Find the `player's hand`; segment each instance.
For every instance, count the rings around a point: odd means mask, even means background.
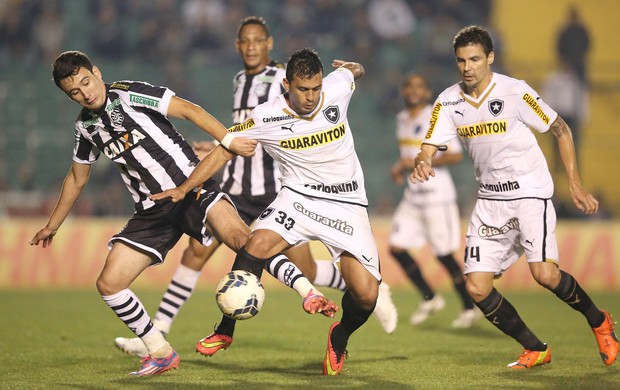
[[[342,60],[338,59],[334,59],[332,62],[332,67],[335,69],[342,67],[349,69],[353,74],[355,79],[357,79],[363,76],[365,72],[364,68],[360,63],[349,61]]]
[[[337,69],[345,64],[349,63],[350,62],[338,59],[333,59],[332,62],[332,67]]]
[[[162,200],[169,198],[174,204],[184,199],[187,193],[177,188],[166,190],[160,193],[152,194],[149,198],[154,201]]]
[[[598,210],[599,204],[598,200],[592,195],[586,191],[580,184],[569,185],[569,190],[571,198],[577,209],[578,209],[587,215],[595,214]]]
[[[256,147],[258,142],[256,140],[240,137],[235,137],[232,141],[230,145],[230,151],[238,155],[245,157],[250,157],[254,156]]]
[[[211,141],[202,141],[198,142],[193,142],[192,147],[194,151],[201,160],[216,147],[215,143]]]
[[[44,248],[51,245],[54,237],[57,232],[57,229],[51,229],[46,226],[37,232],[33,238],[29,242],[30,245],[34,245],[37,246],[41,241]]]
[[[431,176],[434,177],[435,173],[434,169],[428,164],[421,160],[415,167],[412,172],[409,178],[411,182],[415,184],[418,183],[422,183],[429,180]]]

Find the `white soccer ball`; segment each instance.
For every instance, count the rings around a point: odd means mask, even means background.
[[[254,317],[261,309],[263,305],[265,296],[264,288],[258,277],[248,271],[240,270],[236,270],[228,273],[220,280],[216,288],[216,301],[219,308],[222,312],[226,316],[236,320],[245,320]]]

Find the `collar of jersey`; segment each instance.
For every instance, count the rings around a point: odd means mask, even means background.
[[[293,111],[288,109],[289,108],[283,108],[283,111],[288,115],[290,115],[298,119],[306,120],[308,121],[312,121],[321,110],[324,103],[325,98],[324,96],[324,92],[321,92],[321,98],[320,102],[315,109],[315,111],[307,116],[303,117],[299,115]]]
[[[477,99],[474,98],[466,94],[461,90],[460,94],[463,99],[468,103],[478,109],[487,98],[496,85],[496,84],[497,83],[492,81],[486,89],[484,93]]]

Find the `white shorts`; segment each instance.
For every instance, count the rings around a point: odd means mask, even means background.
[[[504,272],[524,253],[528,262],[541,262],[546,261],[558,263],[558,251],[555,233],[556,221],[556,214],[551,200],[527,198],[518,200],[500,201],[478,199],[474,208],[466,237],[465,260],[464,274],[475,272],[492,272],[499,274]]]
[[[461,240],[459,212],[456,203],[435,204],[422,206],[415,205],[403,198],[394,213],[389,241],[390,245],[404,249],[419,249],[429,243],[437,256],[452,254],[460,248]]]
[[[264,210],[253,226],[252,230],[266,229],[276,232],[291,245],[296,245],[300,243],[312,240],[319,240],[326,246],[332,255],[334,262],[339,262],[342,252],[350,252],[379,282],[381,280],[379,256],[366,209],[362,206],[304,196],[287,188],[283,188],[268,208]]]

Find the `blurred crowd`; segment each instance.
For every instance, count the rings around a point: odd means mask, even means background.
[[[106,69],[117,69],[123,78],[127,69],[140,70],[133,78],[171,87],[178,95],[202,104],[208,96],[203,83],[193,79],[191,69],[213,81],[212,69],[231,69],[230,77],[242,67],[233,45],[240,20],[249,15],[260,15],[266,19],[275,41],[272,57],[284,63],[290,54],[301,47],[312,47],[318,50],[327,67],[332,58],[354,60],[363,63],[367,71],[356,101],[367,129],[362,128],[356,142],[367,171],[369,197],[376,213],[390,213],[400,189],[386,189],[380,181],[397,153],[396,145],[392,143],[393,117],[402,107],[398,86],[404,74],[412,70],[426,75],[435,93],[459,79],[453,62],[452,37],[464,25],[481,24],[491,32],[496,52],[494,71],[511,74],[503,65],[503,42],[491,24],[492,0],[281,0],[2,0],[0,4],[0,176],[0,215],[7,214],[7,204],[18,204],[17,214],[44,214],[54,205],[57,193],[48,189],[58,185],[71,156],[49,162],[49,157],[67,149],[71,141],[66,128],[77,113],[50,84],[49,65],[60,52],[67,50],[83,50]],[[544,96],[570,123],[579,153],[582,123],[587,119],[588,87],[585,57],[590,45],[590,38],[577,9],[573,6],[557,38],[557,53],[560,67],[550,74],[542,89]],[[107,161],[97,163],[77,213],[100,215],[124,214],[131,211],[132,204],[112,165]],[[455,178],[463,197],[474,196],[475,187],[469,166],[457,168]],[[217,117],[227,125],[229,108],[227,99]],[[561,163],[552,155],[551,169],[561,176]],[[558,199],[560,216],[574,217],[562,203]],[[386,140],[378,140],[372,130],[386,132]],[[471,199],[461,199],[460,206],[466,210]],[[153,73],[141,74],[155,69],[161,77],[150,79]],[[386,157],[375,152],[384,149]],[[216,92],[220,101],[223,92]]]
[[[302,47],[312,47],[318,50],[327,66],[332,58],[350,59],[363,63],[367,71],[362,88],[372,92],[372,110],[390,120],[402,106],[398,88],[402,74],[412,70],[426,74],[436,92],[457,80],[451,44],[453,36],[463,25],[480,24],[489,27],[492,0],[314,0],[247,0],[5,0],[0,2],[0,74],[7,75],[20,69],[25,80],[16,91],[0,77],[0,105],[24,94],[20,103],[3,108],[6,117],[26,102],[32,102],[30,109],[17,119],[3,118],[0,108],[0,122],[10,130],[0,133],[0,154],[15,153],[10,137],[19,137],[27,150],[21,166],[0,172],[0,190],[37,191],[59,184],[57,177],[50,184],[42,180],[37,156],[42,146],[51,147],[43,132],[46,126],[58,132],[50,142],[63,145],[71,142],[65,129],[48,121],[45,113],[38,113],[42,107],[57,116],[68,115],[67,124],[77,114],[73,111],[62,112],[66,105],[42,105],[37,99],[41,82],[49,83],[49,65],[60,52],[75,49],[85,51],[98,63],[118,65],[129,64],[159,69],[165,80],[143,80],[169,86],[179,95],[200,102],[205,90],[194,90],[197,84],[187,76],[187,67],[202,69],[210,67],[239,69],[241,64],[233,45],[240,19],[249,15],[259,15],[265,18],[276,41],[272,57],[284,62],[292,52]],[[105,168],[94,172],[83,202],[84,212],[102,215],[125,213],[132,207],[119,182],[117,191],[109,184],[113,175]],[[381,188],[375,191],[369,183],[370,198],[378,198],[377,207],[390,208],[390,202]],[[45,74],[45,80],[27,80],[29,68]],[[501,51],[501,38],[494,36],[497,51]],[[55,203],[56,191],[52,192],[47,203]],[[390,162],[396,154],[396,146],[392,145],[394,154],[385,158]],[[103,197],[99,188],[106,188]],[[7,168],[8,162],[0,161]]]
[[[399,75],[415,66],[432,73],[437,73],[452,65],[451,40],[455,32],[464,25],[473,23],[486,25],[491,11],[491,0],[338,0],[286,0],[275,2],[267,0],[84,0],[80,2],[87,15],[75,15],[70,11],[78,2],[67,0],[6,0],[0,3],[0,65],[18,61],[26,65],[49,63],[79,35],[88,40],[89,54],[99,59],[156,62],[175,71],[189,60],[225,66],[238,61],[232,45],[240,19],[248,15],[261,15],[267,20],[276,39],[275,57],[285,62],[287,55],[300,47],[315,46],[322,52],[333,52],[344,58],[351,58],[380,70],[381,78]],[[81,16],[82,22],[74,21]]]

